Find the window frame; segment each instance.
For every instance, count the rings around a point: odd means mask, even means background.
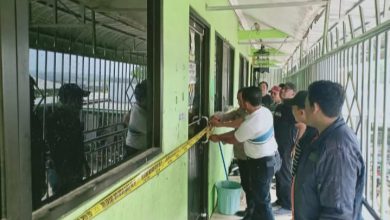
[[[242,88],[247,86],[248,72],[247,61],[245,57],[240,53],[239,56],[239,88]]]
[[[244,71],[244,73],[246,77],[245,76],[244,87],[250,86],[249,85],[249,79],[250,71],[249,67],[250,68],[248,59],[244,59],[245,66]]]
[[[2,76],[2,84],[0,88],[2,94],[13,94],[0,101],[0,105],[4,108],[0,112],[0,128],[2,140],[0,144],[1,172],[1,208],[0,218],[25,219],[57,219],[77,208],[86,201],[91,199],[103,192],[150,160],[162,153],[162,104],[162,44],[162,12],[162,0],[148,0],[147,17],[147,31],[148,35],[147,44],[147,50],[150,55],[147,64],[148,83],[152,88],[148,103],[154,109],[148,113],[152,123],[148,127],[148,135],[151,148],[131,159],[124,162],[66,194],[45,205],[33,212],[31,197],[32,191],[31,186],[30,140],[29,85],[28,70],[28,58],[29,52],[28,27],[28,1],[19,1],[14,0],[0,3],[1,7],[0,14],[2,18],[10,17],[9,21],[0,20],[4,30],[15,30],[11,32],[3,32],[0,48],[5,45],[14,45],[7,48],[7,53],[0,62],[0,76]],[[2,160],[5,158],[19,158],[11,160]]]
[[[234,78],[235,56],[235,48],[230,44],[217,32],[215,32],[215,44],[216,48],[215,59],[215,63],[216,69],[215,74],[215,96],[214,111],[223,111],[227,107],[233,105],[234,101]],[[223,62],[225,58],[227,59],[227,65],[226,63],[228,69],[224,77],[224,66]],[[224,78],[226,78],[227,86],[224,91],[223,83],[217,83],[219,82],[223,82]],[[226,52],[227,57],[224,57],[225,55],[224,48],[227,47],[227,54]],[[223,102],[223,98],[224,94],[226,97],[226,103]]]
[[[228,106],[233,106],[234,100],[234,77],[235,59],[235,49],[229,44],[228,44],[230,49],[229,52],[229,64],[228,83]]]

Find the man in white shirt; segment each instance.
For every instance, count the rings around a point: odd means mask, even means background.
[[[245,120],[236,131],[231,131],[223,134],[210,136],[210,140],[214,142],[220,141],[232,144],[243,142],[245,152],[248,157],[250,171],[252,191],[254,199],[254,207],[250,207],[248,213],[244,218],[245,220],[252,219],[261,219],[263,220],[274,219],[270,202],[271,200],[269,191],[275,165],[275,156],[277,153],[277,144],[274,137],[273,118],[272,113],[266,108],[261,106],[261,99],[262,95],[260,90],[256,87],[249,87],[242,90],[243,107],[249,115],[245,117]]]
[[[237,160],[237,164],[239,169],[241,185],[245,193],[247,207],[244,211],[240,211],[236,212],[236,215],[241,216],[245,216],[250,206],[253,202],[251,189],[250,182],[250,176],[249,172],[250,170],[248,166],[248,159],[245,153],[244,148],[244,143],[238,143],[233,145],[234,156]],[[240,88],[237,93],[237,100],[239,105],[238,109],[224,113],[217,113],[212,116],[210,120],[210,125],[217,127],[228,127],[238,129],[238,128],[244,120],[248,113],[243,109],[242,104],[243,103],[242,98],[242,90],[245,88]]]
[[[126,152],[126,157],[132,157],[139,153],[147,149],[147,108],[146,110],[147,104],[147,81],[145,80],[140,83],[136,85],[134,93],[135,98],[136,102],[132,107],[130,111],[125,115],[124,123],[128,126],[128,130],[126,140],[126,144],[125,148]]]

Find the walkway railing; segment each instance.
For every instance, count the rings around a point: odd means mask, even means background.
[[[390,21],[387,21],[351,40],[323,55],[315,58],[305,57],[305,63],[298,70],[287,73],[284,77],[283,81],[295,82],[299,89],[306,89],[311,82],[318,80],[330,80],[342,84],[346,92],[346,99],[343,111],[344,118],[351,128],[355,131],[359,138],[362,154],[366,163],[366,185],[364,193],[368,209],[372,208],[382,219],[390,219],[390,200],[389,196],[390,182],[390,161],[390,152],[389,119],[390,113],[389,109],[390,101],[389,91],[390,85],[389,77],[390,67],[389,62],[390,56],[389,41]]]

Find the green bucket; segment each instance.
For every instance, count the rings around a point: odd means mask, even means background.
[[[236,213],[239,210],[240,206],[240,199],[241,187],[240,183],[232,181],[221,181],[216,183],[217,193],[217,204],[219,212],[226,215],[232,215]]]

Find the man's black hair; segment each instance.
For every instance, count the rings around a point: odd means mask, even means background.
[[[136,85],[134,92],[135,100],[139,103],[147,101],[145,100],[147,96],[147,81],[145,80],[140,83]]]
[[[250,87],[244,88],[242,92],[242,97],[244,101],[248,102],[253,106],[257,106],[261,105],[262,101],[262,94],[258,87],[252,86]]]
[[[294,91],[295,93],[297,91],[296,86],[294,83],[290,82],[286,82],[283,87],[285,89],[290,89]]]
[[[266,86],[268,90],[268,86],[269,87],[267,82],[265,81],[261,81],[259,84],[260,87],[263,82],[265,84]]]
[[[59,100],[62,104],[75,104],[81,108],[83,103],[83,97],[87,97],[90,93],[89,91],[86,91],[80,88],[77,84],[73,83],[66,83],[61,86],[58,92]]]
[[[293,98],[284,100],[284,104],[291,106],[297,106],[298,109],[304,109],[305,107],[305,102],[307,95],[308,92],[306,90],[302,90],[298,92]]]
[[[308,92],[308,99],[311,106],[317,103],[324,114],[329,117],[337,117],[341,114],[342,108],[345,98],[345,93],[343,88],[340,84],[330,81],[322,80],[320,81],[316,81],[309,85]]]

